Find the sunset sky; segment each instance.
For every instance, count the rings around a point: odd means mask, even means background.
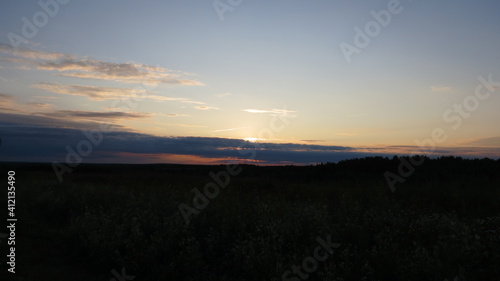
[[[102,1],[53,0],[27,1],[6,1],[0,6],[0,161],[66,162],[69,153],[91,146],[89,152],[79,153],[83,162],[132,163],[225,163],[232,161],[260,164],[310,164],[373,155],[388,156],[418,152],[423,149],[420,144],[434,142],[436,147],[425,152],[432,154],[498,158],[500,154],[500,35],[500,1],[488,1],[302,0],[252,1],[248,0]],[[357,51],[346,55],[345,46]],[[89,135],[103,140],[91,142]]]

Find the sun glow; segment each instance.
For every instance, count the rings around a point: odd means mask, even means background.
[[[260,140],[264,140],[266,139],[257,138],[249,137],[247,138],[243,138],[243,140],[251,142],[255,142]]]

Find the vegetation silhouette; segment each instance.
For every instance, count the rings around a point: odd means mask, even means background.
[[[316,238],[331,236],[340,246],[330,258],[319,264],[317,269],[308,275],[308,280],[450,280],[459,273],[467,280],[500,280],[500,160],[452,157],[426,158],[424,163],[392,193],[383,177],[385,170],[396,171],[401,160],[396,157],[373,157],[307,166],[264,166],[242,165],[242,173],[231,178],[229,185],[186,226],[177,206],[193,199],[192,188],[201,188],[212,180],[208,173],[223,171],[225,166],[157,164],[144,165],[82,164],[60,184],[48,163],[0,163],[4,171],[15,170],[18,226],[17,246],[19,271],[16,277],[22,280],[111,280],[111,270],[126,268],[126,273],[140,280],[281,280],[283,272],[302,262],[317,246]],[[5,272],[7,264],[1,262],[0,269]],[[2,202],[6,202],[6,192],[2,192]]]

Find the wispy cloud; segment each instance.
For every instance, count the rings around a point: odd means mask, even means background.
[[[84,130],[99,129],[99,124],[103,121],[97,120],[84,120],[76,118],[59,118],[42,116],[40,112],[33,114],[18,110],[10,112],[6,112],[5,110],[0,110],[0,123],[4,126],[13,126],[18,128],[37,127],[44,127],[56,129],[57,128],[62,128],[80,130]],[[104,123],[109,125],[111,130],[119,129],[132,131],[121,125],[110,123]],[[29,134],[29,131],[24,133]]]
[[[55,105],[48,103],[30,102],[29,102],[24,104],[28,109],[33,110],[49,110],[55,107],[53,106]]]
[[[151,71],[139,64],[121,63],[113,63],[94,60],[62,60],[62,61],[42,63],[38,65],[38,69],[62,71],[81,71],[79,72],[69,72],[58,74],[61,76],[87,79],[119,81],[129,83],[134,83],[155,84],[159,83],[185,85],[203,85],[203,83],[194,80],[186,79],[179,79],[178,74],[170,73],[166,71]]]
[[[185,98],[180,98],[177,100],[184,102],[184,103],[199,104],[205,104],[204,102],[192,100]]]
[[[191,100],[186,98],[169,97],[150,94],[145,91],[146,90],[127,88],[106,87],[70,84],[63,84],[47,82],[40,82],[40,83],[33,85],[33,87],[45,90],[54,93],[70,95],[85,96],[92,100],[98,101],[114,99],[127,98],[149,99],[157,101],[176,101],[195,104],[203,104],[203,102]]]
[[[21,112],[21,110],[17,108],[15,101],[13,96],[6,94],[0,93],[0,112]]]
[[[170,113],[168,114],[162,114],[163,116],[170,117],[185,117],[190,115],[182,114],[174,113]]]
[[[71,110],[54,110],[55,105],[50,103],[34,102],[18,103],[14,97],[10,95],[0,93],[0,121],[7,123],[16,123],[20,126],[29,125],[44,126],[70,128],[78,128],[83,129],[87,127],[94,127],[103,122],[109,122],[113,128],[126,128],[123,126],[116,124],[118,121],[136,119],[143,119],[153,117],[153,113],[122,112],[114,111],[93,111]]]
[[[320,143],[325,141],[323,140],[301,140],[302,142],[311,143]]]
[[[259,109],[243,109],[243,111],[251,113],[259,114],[264,113],[271,113],[271,115],[278,115],[282,116],[289,115],[289,114],[297,112],[297,111],[288,110],[284,109],[271,109],[267,110]]]
[[[187,73],[179,71],[170,70],[165,68],[136,63],[118,63],[59,53],[52,53],[33,50],[25,48],[14,49],[10,46],[0,43],[0,52],[10,55],[11,57],[1,58],[11,62],[21,64],[25,67],[29,65],[39,70],[54,71],[60,72],[60,76],[88,79],[119,81],[129,83],[154,84],[160,83],[178,85],[205,85],[202,83],[193,79],[183,78]]]
[[[17,48],[13,48],[13,47],[9,45],[4,43],[0,43],[0,52],[2,52],[13,56],[20,57],[28,59],[54,60],[69,56],[61,53],[37,51],[31,49],[19,47]]]
[[[12,100],[14,98],[10,95],[7,95],[7,94],[0,93],[0,101]]]
[[[33,99],[48,100],[55,100],[59,99],[59,97],[49,96],[33,96]]]
[[[47,111],[52,110],[56,107],[54,104],[46,102],[31,102],[19,103],[12,95],[4,94],[0,93],[0,112],[7,112],[11,113],[14,112],[21,114],[31,114],[36,113],[42,111]],[[34,97],[33,100],[39,100],[45,97]],[[51,99],[46,99],[49,100]]]
[[[193,108],[196,108],[194,109],[203,110],[209,110],[213,109],[215,110],[220,108],[208,106],[197,106]]]
[[[96,101],[111,99],[115,99],[125,97],[136,97],[140,95],[138,94],[144,93],[144,90],[138,90],[125,88],[103,87],[80,85],[63,84],[47,82],[42,82],[37,84],[33,85],[33,87],[45,90],[51,92],[60,94],[73,95],[85,96],[93,100],[98,100]]]
[[[61,110],[52,112],[40,113],[36,114],[47,117],[60,118],[70,118],[74,120],[76,119],[87,120],[85,119],[96,120],[104,120],[102,119],[111,120],[137,119],[140,118],[148,118],[152,116],[152,114],[144,113],[115,112],[107,112],[91,111],[69,110]]]
[[[188,124],[182,123],[169,123],[166,125],[175,126],[185,127],[200,128],[204,128],[207,126],[201,125]]]
[[[211,131],[214,132],[220,132],[233,131],[247,128],[249,127],[237,127],[239,128],[235,128],[223,129]]]
[[[35,102],[31,102],[19,103],[12,95],[4,94],[0,93],[0,112],[8,113],[25,114],[33,114],[34,112],[47,111],[52,110],[55,106],[49,103]]]
[[[453,91],[453,87],[449,86],[444,86],[441,85],[437,86],[432,86],[430,87],[430,91],[434,93],[448,93]]]
[[[465,145],[468,145],[486,147],[495,147],[500,148],[500,136],[497,136],[495,137],[478,138],[474,139],[465,141],[461,144]]]

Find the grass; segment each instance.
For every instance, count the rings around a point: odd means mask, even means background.
[[[329,236],[341,245],[326,261],[318,263],[318,268],[310,273],[307,280],[451,280],[458,275],[469,280],[500,280],[500,162],[491,160],[465,160],[457,158],[442,158],[428,161],[392,194],[384,179],[383,172],[388,169],[397,170],[397,159],[378,158],[346,161],[336,164],[329,163],[312,167],[266,167],[244,166],[241,174],[232,178],[229,185],[186,225],[177,206],[183,202],[192,206],[193,188],[201,188],[210,181],[209,172],[224,170],[224,166],[138,165],[81,165],[60,184],[49,165],[2,163],[2,169],[16,170],[17,236],[17,280],[111,280],[113,268],[118,272],[125,266],[127,275],[134,275],[136,280],[282,280],[282,274],[312,254],[317,244],[316,238]],[[1,268],[4,273],[7,265],[2,262]]]

